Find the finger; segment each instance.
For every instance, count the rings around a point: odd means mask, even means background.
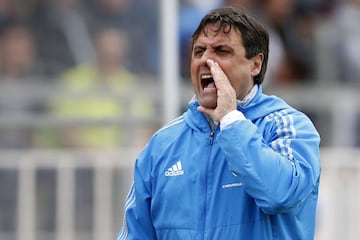
[[[210,59],[208,59],[207,62],[208,65],[215,81],[215,79],[218,80],[220,76],[221,78],[221,73],[222,71],[219,65],[214,61]]]
[[[206,114],[210,116],[211,116],[214,110],[213,109],[209,109],[204,107],[200,105],[200,106],[197,107],[197,110]]]
[[[209,67],[215,83],[216,87],[218,88],[222,86],[228,82],[230,81],[226,81],[227,79],[226,75],[225,74],[218,63],[208,58],[207,63]]]

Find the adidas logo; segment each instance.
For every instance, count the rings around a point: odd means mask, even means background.
[[[184,169],[183,171],[181,161],[179,161],[175,164],[165,172],[165,176],[169,177],[178,176],[184,175]]]

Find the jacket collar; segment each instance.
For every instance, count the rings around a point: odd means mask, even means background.
[[[211,119],[201,112],[198,111],[197,108],[199,105],[196,95],[195,94],[189,102],[188,109],[188,110],[184,115],[186,121],[191,127],[195,129],[199,129],[202,131],[207,131],[211,128],[212,128],[216,127],[216,123],[209,121],[213,121]],[[252,89],[247,96],[246,95],[242,101],[238,100],[237,104],[239,111],[243,111],[252,103],[254,99],[261,95],[262,90],[260,85],[255,85]]]
[[[246,118],[252,121],[266,116],[273,112],[289,107],[284,101],[279,98],[275,96],[270,96],[263,94],[261,85],[257,85],[257,90],[251,90],[249,97],[250,98],[246,98],[242,101],[238,101],[237,108],[244,114]],[[199,129],[202,131],[210,131],[209,123],[206,116],[202,113],[197,110],[199,104],[195,96],[189,101],[188,110],[184,114],[185,120],[190,127],[194,129]]]

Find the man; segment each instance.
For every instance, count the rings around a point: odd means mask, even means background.
[[[245,12],[232,8],[221,8],[212,11],[204,17],[193,36],[191,75],[195,96],[184,114],[157,132],[137,159],[134,174],[134,183],[126,200],[124,224],[117,239],[163,239],[170,240],[203,239],[226,240],[237,239],[312,239],[314,235],[315,216],[320,173],[319,148],[320,138],[311,121],[302,113],[289,106],[279,98],[263,94],[261,84],[265,74],[268,56],[268,33],[259,23]]]

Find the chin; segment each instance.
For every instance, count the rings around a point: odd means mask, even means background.
[[[217,94],[198,94],[198,98],[199,104],[205,108],[208,108],[213,109],[217,107]]]

